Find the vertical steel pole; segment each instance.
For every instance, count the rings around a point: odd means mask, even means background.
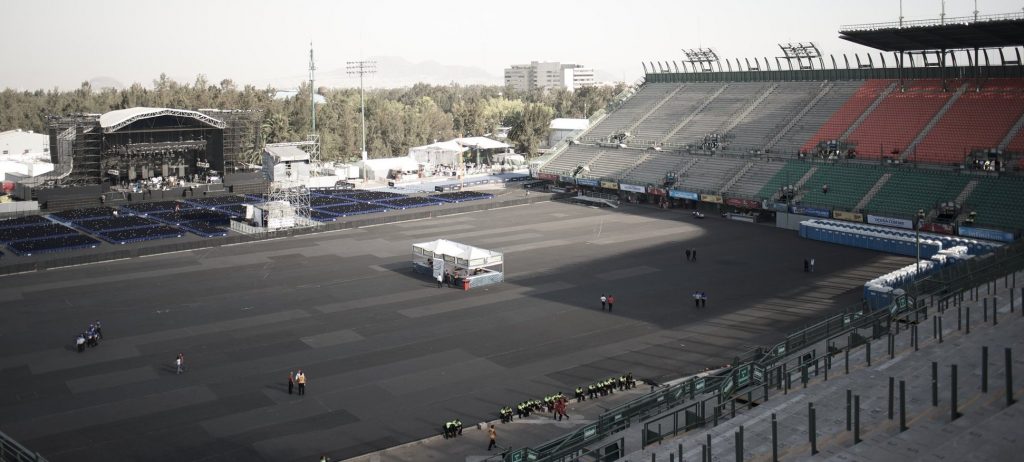
[[[814,455],[818,453],[816,441],[817,441],[816,434],[816,411],[812,403],[808,403],[808,412],[809,438],[811,446],[811,454]]]
[[[888,379],[888,419],[892,420],[894,416],[894,387],[895,379],[891,375]]]
[[[951,367],[951,390],[950,394],[951,400],[951,420],[956,420],[960,415],[957,409],[957,400],[958,396],[957,389],[957,365],[954,363]]]
[[[861,442],[860,437],[860,411],[859,407],[860,401],[860,396],[855,394],[854,399],[854,406],[853,410],[854,422],[854,444]]]
[[[772,447],[772,462],[778,462],[778,442],[777,421],[776,414],[772,412],[771,417],[771,425]]]
[[[931,379],[932,397],[932,406],[937,408],[938,404],[938,363],[933,361],[932,364],[931,371],[932,375]]]
[[[1013,405],[1016,401],[1013,396],[1012,365],[1012,353],[1011,348],[1008,347],[1004,349],[1005,363],[1006,401],[1007,406]]]
[[[900,392],[900,432],[904,432],[907,428],[906,421],[906,389],[904,380],[900,380],[899,384]]]
[[[981,388],[983,393],[988,393],[988,347],[983,345],[982,350],[982,365]]]
[[[852,409],[852,390],[848,389],[846,391],[846,430],[850,431],[852,427],[851,417]]]

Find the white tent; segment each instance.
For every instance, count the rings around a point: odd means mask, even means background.
[[[413,244],[413,258],[414,270],[421,273],[431,274],[437,279],[441,273],[446,271],[458,279],[469,282],[465,287],[478,287],[503,281],[504,268],[503,253],[471,246],[443,239],[433,241]]]
[[[400,170],[406,173],[413,173],[419,171],[419,164],[416,160],[409,156],[401,157],[377,159],[371,159],[360,161],[360,167],[366,171],[366,179],[380,179],[382,180],[386,178],[389,170]]]
[[[409,156],[421,163],[428,163],[436,165],[446,165],[453,166],[461,163],[461,154],[468,149],[453,141],[444,141],[422,146],[410,148],[409,152]]]
[[[485,137],[467,137],[463,138],[458,138],[453,141],[462,146],[479,150],[502,149],[508,149],[510,145]]]

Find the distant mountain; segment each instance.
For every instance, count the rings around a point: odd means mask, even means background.
[[[121,82],[111,77],[107,76],[99,76],[88,80],[88,81],[93,90],[99,90],[105,88],[112,88],[116,90],[120,90],[126,87],[121,83]]]
[[[366,59],[376,62],[376,72],[365,77],[364,86],[375,88],[389,88],[406,87],[419,83],[438,85],[448,84],[453,82],[465,85],[481,84],[486,85],[503,85],[503,77],[488,72],[478,67],[442,64],[434,61],[412,62],[400,57],[390,56],[379,56]],[[345,68],[322,72],[318,77],[322,85],[337,87],[358,87],[358,77],[347,75]]]

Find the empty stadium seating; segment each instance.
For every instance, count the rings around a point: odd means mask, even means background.
[[[1024,215],[1021,211],[1024,203],[1024,179],[1017,177],[979,177],[978,184],[967,198],[964,205],[966,210],[972,210],[977,212],[975,224],[979,226],[990,226],[1014,229],[1024,229]]]
[[[815,82],[782,82],[753,110],[740,120],[727,135],[727,151],[739,153],[762,150],[771,139],[789,123],[816,95],[821,89],[823,82]]]
[[[839,139],[878,98],[885,89],[894,82],[887,80],[870,80],[863,83],[846,101],[842,106],[837,109],[825,123],[821,125],[817,132],[803,144],[802,151],[812,152],[819,142]]]
[[[985,87],[980,93],[971,90],[960,96],[922,142],[915,148],[912,155],[914,160],[920,162],[951,163],[961,164],[967,155],[976,149],[995,149],[1024,112],[1024,95],[1019,88]]]
[[[682,84],[653,83],[644,85],[639,91],[587,132],[586,138],[595,141],[623,131],[650,110],[652,106],[656,104]]]
[[[677,131],[666,141],[667,145],[677,146],[697,144],[706,135],[712,133],[718,133],[728,125],[731,119],[749,105],[769,87],[770,83],[758,82],[730,83],[723,92],[716,97],[685,125]]]
[[[678,174],[683,167],[694,159],[691,157],[674,153],[650,151],[641,163],[637,165],[634,169],[626,173],[625,179],[644,184],[650,183],[659,184],[663,181],[668,173],[673,173]]]
[[[859,158],[877,158],[906,150],[915,138],[951,97],[953,93],[944,91],[939,83],[933,80],[915,81],[906,87],[906,91],[894,91],[888,95],[848,137],[847,141],[854,145]]]
[[[785,163],[783,167],[779,170],[774,175],[760,190],[758,194],[761,198],[770,199],[782,188],[789,185],[795,185],[814,165],[808,162],[791,161]]]
[[[879,167],[861,166],[854,167],[838,165],[819,164],[816,172],[803,186],[802,190],[806,191],[799,202],[806,205],[831,208],[837,208],[843,210],[852,210],[886,171]],[[822,185],[828,185],[828,192],[823,192]]]
[[[763,162],[756,165],[741,176],[735,184],[723,192],[730,197],[747,198],[771,198],[771,194],[764,196],[760,196],[761,192],[768,184],[785,166],[786,162]]]
[[[864,85],[864,81],[839,81],[828,83],[829,87],[827,92],[810,107],[794,123],[779,139],[771,148],[771,152],[791,155],[799,151],[803,148],[810,150],[819,140],[834,139],[837,135],[830,139],[826,136],[833,131],[819,132],[836,112]],[[804,145],[810,141],[810,147]],[[838,120],[835,125],[839,125]]]
[[[866,206],[866,211],[885,215],[909,217],[914,216],[917,210],[923,209],[927,213],[939,203],[954,201],[972,178],[971,176],[937,172],[930,172],[907,169],[905,170],[890,170],[891,177]]]
[[[677,125],[696,110],[711,95],[721,88],[725,84],[717,83],[692,83],[686,85],[633,130],[633,135],[640,144],[648,142],[658,142],[674,129]]]
[[[694,192],[704,192],[712,194],[718,194],[722,187],[740,171],[747,162],[745,159],[718,157],[699,157],[697,163],[688,170],[687,174],[677,179],[677,187]]]

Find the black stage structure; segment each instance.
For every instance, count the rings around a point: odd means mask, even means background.
[[[242,170],[245,162],[259,152],[259,124],[261,113],[257,111],[203,109],[198,111],[181,109],[136,107],[99,114],[84,114],[50,117],[49,130],[52,162],[58,166],[53,173],[39,179],[33,187],[115,186],[156,177],[176,177],[192,181],[213,176],[228,176]]]

